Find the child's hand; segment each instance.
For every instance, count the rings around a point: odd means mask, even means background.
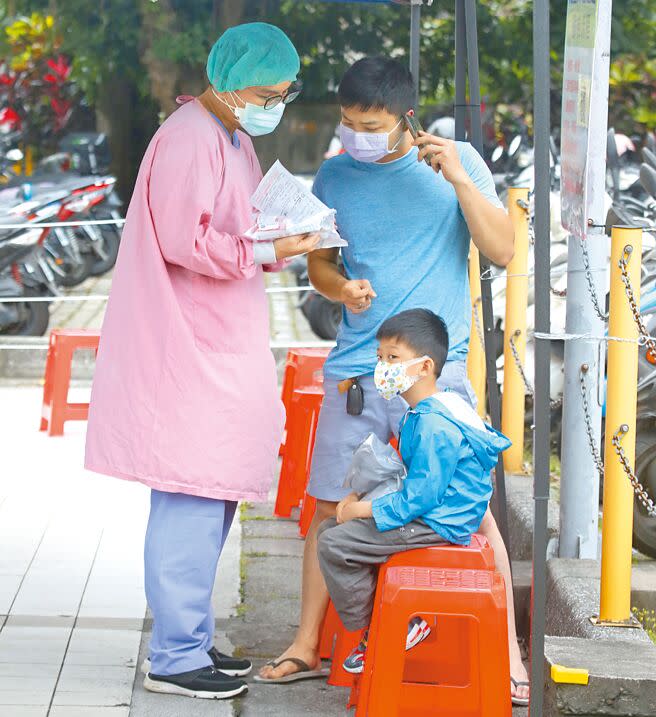
[[[342,522],[341,517],[342,512],[346,506],[350,504],[359,500],[359,497],[357,493],[353,492],[347,496],[341,501],[337,504],[336,513],[337,522],[340,523]]]
[[[342,510],[337,519],[338,523],[342,524],[354,519],[367,518],[372,518],[372,503],[369,501],[355,501],[347,504]]]

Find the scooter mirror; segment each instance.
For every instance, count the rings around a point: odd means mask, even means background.
[[[501,158],[503,154],[503,147],[499,145],[494,150],[491,156],[491,161],[494,163],[498,162]]]
[[[9,161],[14,162],[18,162],[22,160],[24,156],[23,152],[19,149],[16,148],[8,151],[5,156]]]
[[[520,135],[516,135],[513,139],[510,144],[508,149],[508,153],[510,157],[514,156],[518,151],[521,145],[522,139]]]

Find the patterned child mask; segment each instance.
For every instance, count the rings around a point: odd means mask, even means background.
[[[413,365],[420,363],[429,358],[427,355],[422,357],[410,360],[404,362],[392,363],[379,360],[375,370],[374,377],[375,386],[380,394],[384,399],[389,400],[408,391],[422,376],[409,376],[407,373],[407,368]]]

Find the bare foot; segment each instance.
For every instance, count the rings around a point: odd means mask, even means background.
[[[307,663],[311,670],[321,669],[321,660],[317,650],[313,649],[301,644],[293,643],[276,661],[291,657],[300,659]],[[259,675],[264,679],[277,679],[299,671],[298,666],[291,662],[286,662],[274,669],[270,665],[266,665],[260,670]]]
[[[519,645],[515,642],[510,651],[510,673],[512,678],[517,682],[529,682],[529,677],[521,656]],[[516,687],[512,682],[510,684],[512,697],[520,699],[529,699],[530,689],[529,685],[520,685]]]

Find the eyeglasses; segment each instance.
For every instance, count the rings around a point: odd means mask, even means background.
[[[300,94],[302,90],[302,84],[299,82],[291,85],[284,95],[275,95],[268,98],[267,99],[264,105],[265,110],[273,109],[275,107],[281,102],[286,105],[294,101]]]

